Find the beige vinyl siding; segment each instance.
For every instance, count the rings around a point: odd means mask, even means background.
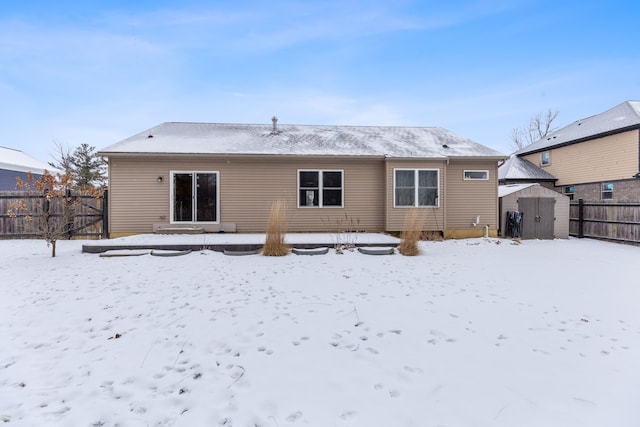
[[[549,150],[550,154],[550,165],[542,167],[557,178],[556,186],[623,179],[628,179],[638,172],[639,164],[639,130],[630,131],[578,143]],[[540,165],[541,152],[522,156],[536,165]]]
[[[389,159],[386,163],[386,200],[388,201],[386,209],[386,231],[402,231],[406,216],[412,207],[394,207],[394,170],[398,168],[403,169],[437,169],[439,172],[439,207],[421,207],[417,208],[423,213],[425,221],[425,230],[430,230],[441,231],[445,229],[444,203],[446,203],[445,190],[446,162],[433,160],[429,161],[403,160]]]
[[[448,230],[480,229],[488,225],[491,230],[497,229],[498,213],[498,168],[497,161],[460,161],[452,160],[449,164],[447,170],[446,218]],[[488,180],[464,180],[464,170],[487,170],[489,174]],[[480,224],[474,228],[473,224],[478,216],[480,216]]]
[[[236,224],[237,232],[264,232],[271,204],[275,199],[287,201],[288,227],[289,232],[304,231],[320,232],[335,231],[346,219],[351,223],[349,227],[369,231],[384,231],[384,161],[376,159],[321,158],[228,156],[220,157],[199,155],[191,156],[154,157],[150,156],[113,156],[109,159],[110,177],[110,232],[115,234],[152,232],[153,224],[170,223],[170,189],[171,171],[214,171],[219,173],[220,222]],[[299,169],[310,170],[343,170],[343,207],[309,208],[297,208],[298,183],[297,176]],[[164,177],[161,184],[156,180],[159,176]]]

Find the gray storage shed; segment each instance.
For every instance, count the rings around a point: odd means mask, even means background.
[[[538,239],[569,238],[569,212],[570,202],[569,197],[536,183],[523,184],[501,185],[498,192],[499,200],[500,235],[504,237],[520,237],[524,239]],[[514,234],[513,219],[519,220],[519,228],[516,228]],[[512,218],[509,222],[509,213]],[[514,216],[514,212],[519,213]]]

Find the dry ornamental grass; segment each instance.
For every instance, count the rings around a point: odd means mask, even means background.
[[[267,226],[266,239],[263,251],[263,255],[268,256],[284,256],[288,254],[290,248],[284,243],[286,223],[286,202],[279,200],[272,203],[270,214]]]
[[[401,254],[407,256],[415,256],[419,254],[418,242],[420,241],[423,231],[423,226],[424,220],[419,210],[417,209],[411,209],[406,215],[403,229],[400,236],[401,240],[398,249]]]

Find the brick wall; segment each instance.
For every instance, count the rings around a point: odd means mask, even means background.
[[[605,199],[605,201],[618,202],[640,202],[640,179],[632,179],[628,180],[608,181],[614,184],[613,197],[612,199]],[[580,199],[587,201],[602,201],[601,184],[603,183],[578,184],[574,185],[574,190],[573,201],[576,201]],[[563,187],[556,187],[555,189],[560,192],[563,192]]]

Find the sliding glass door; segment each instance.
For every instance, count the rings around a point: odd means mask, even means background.
[[[218,172],[184,172],[172,172],[172,222],[218,222],[218,209],[219,205],[218,182]]]

